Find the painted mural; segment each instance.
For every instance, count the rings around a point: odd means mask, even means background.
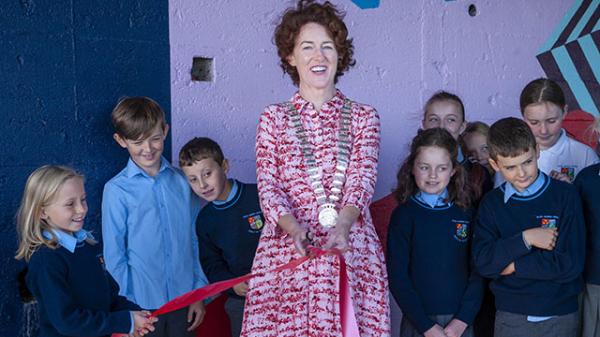
[[[565,94],[568,105],[571,110],[580,109],[598,116],[600,111],[600,21],[600,1],[594,0],[577,0],[566,14],[556,29],[541,49],[537,57],[547,76],[560,84]]]

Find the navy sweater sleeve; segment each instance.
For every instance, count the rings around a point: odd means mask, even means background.
[[[471,326],[474,321],[476,316],[480,309],[483,297],[483,278],[476,272],[473,261],[471,264],[471,271],[469,276],[469,280],[462,299],[461,305],[455,317]]]
[[[131,326],[131,320],[129,310],[112,312],[91,310],[78,306],[70,291],[70,285],[67,281],[66,276],[69,271],[65,262],[60,259],[57,254],[45,253],[33,257],[29,266],[28,285],[54,328],[61,334],[67,336],[96,336],[109,335],[113,333],[129,333]],[[94,291],[94,284],[89,284],[90,291]]]
[[[210,283],[218,282],[236,277],[229,269],[226,261],[220,248],[210,239],[209,235],[201,224],[202,218],[203,217],[199,216],[196,224],[199,247],[199,254],[202,267]]]
[[[410,247],[413,222],[402,218],[400,209],[396,208],[391,217],[388,233],[388,240],[387,265],[390,288],[391,292],[401,308],[403,313],[414,325],[421,334],[433,327],[435,323],[426,315],[423,305],[415,289],[409,276],[409,269]]]
[[[550,251],[536,248],[532,248],[532,253],[518,258],[515,262],[516,276],[523,279],[544,280],[550,280],[561,283],[566,283],[572,281],[580,276],[583,270],[585,258],[585,226],[583,218],[583,212],[580,199],[574,188],[569,188],[566,194],[567,198],[565,202],[564,211],[562,218],[563,220],[559,228],[559,233],[555,248]]]
[[[499,227],[491,206],[492,195],[488,194],[481,203],[474,231],[472,254],[474,259],[475,265],[480,275],[494,279],[500,277],[500,273],[511,263],[515,261],[516,259],[529,253],[529,249],[525,245],[521,232],[510,237],[501,238]]]

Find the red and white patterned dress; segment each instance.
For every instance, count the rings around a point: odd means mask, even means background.
[[[298,256],[292,241],[277,224],[278,219],[285,214],[293,214],[300,224],[311,230],[316,246],[323,246],[327,241],[326,230],[318,222],[318,206],[310,184],[301,150],[301,144],[292,127],[288,125],[289,114],[284,104],[268,106],[261,115],[257,132],[256,152],[257,158],[257,178],[261,207],[266,220],[253,264],[252,273],[261,273],[286,263]],[[376,179],[379,148],[379,118],[373,107],[351,102],[351,153],[341,200],[339,206],[354,205],[361,211],[361,215],[351,228],[349,244],[351,248],[345,255],[355,313],[361,337],[385,337],[390,335],[387,275],[381,246],[374,229],[368,207],[371,200]],[[246,302],[242,335],[248,337],[341,337],[338,292],[339,259],[334,256],[325,256],[305,263],[294,270],[256,277],[250,281]],[[323,168],[323,185],[329,193],[335,170],[339,121],[345,98],[340,91],[318,111],[297,93],[291,101],[299,112],[303,124],[313,148],[318,167]]]

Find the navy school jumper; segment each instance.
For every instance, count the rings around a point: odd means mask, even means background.
[[[584,278],[586,282],[591,284],[600,285],[600,164],[596,164],[586,168],[579,173],[575,181],[575,185],[578,189],[581,196],[587,232],[586,253],[586,261],[584,271]]]
[[[492,278],[490,286],[495,296],[497,310],[518,314],[538,316],[566,315],[578,311],[578,295],[582,288],[582,273],[585,255],[585,232],[580,199],[575,187],[570,184],[552,179],[540,172],[545,180],[543,186],[531,196],[521,197],[514,195],[505,203],[503,198],[505,183],[487,194],[481,202],[474,231],[473,246],[473,255],[476,266],[481,275]],[[522,234],[525,230],[537,227],[557,227],[559,233],[555,248],[550,251],[526,246]],[[515,263],[516,272],[507,276],[499,275],[511,262]]]
[[[432,207],[412,197],[407,201],[396,208],[391,217],[388,236],[388,256],[387,263],[391,292],[406,316],[420,333],[427,331],[436,323],[427,316],[438,315],[452,315],[471,326],[480,307],[483,287],[481,277],[473,271],[470,256],[472,210],[463,210],[454,205]]]

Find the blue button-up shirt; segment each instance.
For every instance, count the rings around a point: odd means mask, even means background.
[[[446,201],[448,197],[448,193],[447,189],[445,189],[439,194],[429,194],[422,191],[417,192],[415,196],[418,200],[428,205],[433,208],[437,206],[445,206],[451,204]]]
[[[49,231],[45,229],[42,234],[46,239],[51,240],[54,236],[60,245],[69,251],[69,252],[74,253],[76,247],[81,243],[87,239],[88,237],[93,240],[94,239],[90,232],[83,229],[72,234],[63,231],[57,228],[54,228]]]
[[[119,284],[121,294],[144,308],[155,309],[172,299],[196,288],[202,287],[208,283],[199,263],[198,244],[195,228],[195,220],[199,210],[199,201],[190,188],[185,178],[180,171],[169,164],[163,157],[158,174],[154,177],[150,176],[129,159],[127,167],[105,184],[102,205],[102,229],[104,245],[104,256],[107,269]]]
[[[532,195],[538,192],[543,186],[545,182],[545,174],[538,170],[538,175],[535,181],[526,188],[521,192],[520,192],[511,184],[507,182],[505,185],[504,194],[504,202],[507,203],[511,196],[516,195],[522,197],[527,197]]]

